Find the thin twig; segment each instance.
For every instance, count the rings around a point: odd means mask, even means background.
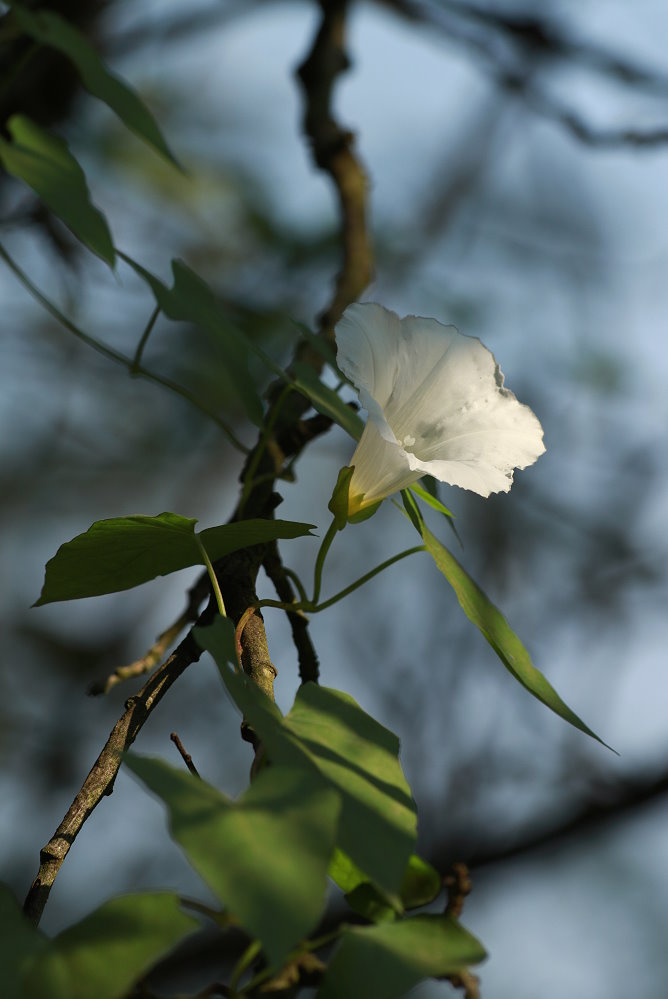
[[[444,879],[444,883],[447,893],[446,914],[459,918],[462,913],[465,899],[471,892],[472,884],[467,865],[461,862],[454,864]]]
[[[463,970],[458,973],[447,978],[455,988],[463,990],[464,994],[464,999],[480,999],[480,982],[477,976],[467,970]]]
[[[112,793],[122,756],[130,747],[149,716],[167,691],[188,666],[200,658],[202,652],[190,632],[174,652],[148,680],[138,694],[128,699],[125,710],[114,727],[104,747],[55,833],[40,853],[40,867],[24,904],[25,914],[34,925],[38,925],[52,887],[68,851],[86,820],[104,796]],[[208,619],[206,610],[200,620]]]
[[[187,753],[177,733],[173,731],[170,735],[170,740],[173,742],[181,756],[187,768],[191,774],[200,779],[200,775],[194,764],[191,755]]]
[[[127,665],[118,667],[103,681],[95,681],[89,688],[88,693],[92,696],[105,695],[118,684],[126,680],[135,678],[148,672],[156,667],[164,657],[167,650],[178,637],[183,630],[193,619],[190,613],[186,609],[175,622],[160,635],[145,655]]]

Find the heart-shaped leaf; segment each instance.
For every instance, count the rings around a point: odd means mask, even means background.
[[[231,552],[278,539],[291,539],[308,535],[313,526],[289,521],[253,519],[206,529],[196,534],[194,528],[197,521],[167,512],[154,517],[139,515],[97,521],[85,533],[62,545],[54,557],[47,563],[45,581],[37,606],[51,602],[94,596],[128,589],[157,577],[197,564],[205,564],[197,538],[202,542],[211,562]]]
[[[8,142],[0,137],[0,159],[7,171],[32,188],[50,210],[62,220],[85,245],[112,267],[115,261],[115,254],[111,236],[105,217],[91,202],[84,172],[64,141],[41,128],[24,115],[15,115],[9,119],[7,126],[13,141]]]
[[[131,754],[126,757],[127,766],[167,805],[172,835],[185,851],[194,866],[223,904],[262,945],[271,962],[280,963],[294,945],[316,925],[325,903],[327,871],[336,836],[341,805],[340,796],[314,773],[277,766],[261,772],[237,802],[230,801],[206,782],[161,761]]]
[[[65,55],[75,66],[86,89],[110,108],[130,130],[178,167],[178,163],[169,149],[152,114],[134,91],[125,83],[109,71],[83,34],[54,11],[43,9],[35,12],[12,0],[12,15],[19,24],[22,30],[40,44],[53,48]]]

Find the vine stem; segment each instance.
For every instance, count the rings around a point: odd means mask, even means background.
[[[31,296],[61,325],[85,344],[112,361],[125,367],[132,375],[143,378],[161,386],[180,396],[216,423],[233,446],[242,453],[250,454],[249,448],[240,441],[228,425],[215,412],[204,405],[185,387],[164,376],[151,371],[124,354],[108,346],[82,330],[63,314],[57,306],[41,292],[0,243],[0,256]]]
[[[332,597],[313,608],[311,612],[315,613],[326,609],[356,590],[377,575],[394,564],[413,554],[427,550],[425,546],[421,545],[406,550],[386,560]]]
[[[336,520],[333,520],[324,537],[317,555],[314,572],[314,588],[311,603],[312,607],[316,605],[320,594],[323,568],[328,553],[334,539],[339,530]]]
[[[305,601],[289,603],[270,599],[262,599],[252,608],[248,608],[248,615],[255,609],[261,609],[265,607],[279,609],[292,613],[317,613],[330,607],[394,564],[411,555],[428,550],[422,544],[403,551],[386,560],[331,597],[319,604],[314,601]]]
[[[132,363],[131,374],[135,375],[139,373],[140,369],[140,364],[146,344],[161,310],[160,306],[156,305],[143,332],[137,347]]]
[[[199,536],[195,534],[195,539],[198,547],[202,555],[209,576],[219,612],[222,617],[227,617],[224,601],[217,577],[207,552]]]

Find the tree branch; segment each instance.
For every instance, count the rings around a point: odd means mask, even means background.
[[[71,846],[86,820],[104,796],[111,795],[124,752],[128,750],[151,713],[171,686],[189,666],[200,658],[202,652],[190,632],[173,653],[149,679],[139,693],[128,699],[124,712],[115,725],[104,747],[55,833],[40,853],[40,868],[24,903],[24,912],[34,925],[38,925],[55,880]],[[207,609],[201,617],[201,623],[210,616]]]
[[[345,308],[359,297],[372,278],[372,253],[366,225],[366,205],[367,183],[365,175],[358,160],[352,151],[353,133],[338,125],[331,112],[331,96],[336,77],[350,66],[344,47],[345,18],[349,0],[319,0],[323,14],[320,26],[309,55],[297,70],[305,95],[304,132],[310,142],[314,163],[331,177],[339,200],[342,228],[343,265],[337,279],[335,293],[329,306],[320,317],[321,330],[330,335]]]
[[[566,847],[570,842],[613,825],[617,822],[632,817],[645,807],[668,796],[668,769],[655,774],[650,780],[635,777],[606,788],[605,795],[601,794],[598,800],[588,800],[577,809],[549,826],[540,828],[529,828],[516,834],[511,842],[501,843],[492,841],[478,845],[473,851],[468,837],[447,844],[446,848],[438,851],[430,860],[439,871],[446,868],[453,856],[464,857],[469,868],[476,870],[482,867],[502,864],[519,860],[543,848]]]
[[[95,696],[108,693],[117,684],[144,674],[157,666],[169,648],[188,624],[192,623],[197,619],[200,606],[209,594],[208,577],[204,573],[189,590],[186,608],[173,624],[163,631],[145,655],[126,666],[117,667],[104,681],[91,684],[88,694]]]

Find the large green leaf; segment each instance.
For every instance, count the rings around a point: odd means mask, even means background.
[[[238,328],[230,322],[224,313],[214,293],[207,283],[181,261],[176,259],[172,261],[173,285],[170,289],[154,275],[125,254],[119,254],[149,286],[163,313],[172,320],[190,322],[198,326],[205,331],[221,354],[227,377],[227,388],[237,394],[251,420],[258,426],[262,426],[264,411],[258,391],[248,369],[248,358],[255,348]]]
[[[172,835],[187,853],[189,860],[227,908],[253,936],[259,938],[270,961],[279,963],[299,940],[315,927],[324,907],[328,866],[335,842],[341,804],[339,795],[314,774],[275,765],[261,773],[237,802],[230,801],[205,782],[163,762],[129,754],[127,764],[167,806]]]
[[[308,397],[315,409],[322,414],[330,418],[347,432],[354,440],[359,440],[363,431],[364,423],[354,410],[341,399],[338,393],[323,383],[308,365],[301,363],[294,363],[291,369],[294,373],[293,383],[298,390]]]
[[[399,999],[422,980],[454,974],[484,959],[486,955],[482,945],[451,916],[424,915],[394,921],[382,922],[370,927],[348,928],[330,963],[318,994],[318,999],[339,999],[343,996],[362,996],[366,999]]]
[[[524,645],[508,624],[505,618],[449,551],[429,530],[422,521],[421,534],[426,548],[433,558],[436,565],[454,589],[461,607],[467,616],[478,628],[497,654],[506,668],[529,692],[558,715],[576,728],[600,742],[603,742],[564,702],[541,672],[534,666]]]
[[[322,774],[344,793],[343,821],[339,844],[371,878],[387,891],[399,889],[406,864],[415,844],[416,830],[415,806],[399,762],[399,739],[359,707],[353,698],[343,692],[307,683],[300,688],[293,706],[284,723]]]
[[[47,939],[29,923],[12,894],[6,886],[0,884],[0,970],[3,999],[21,999],[22,994],[21,982],[34,960],[48,945]]]
[[[292,710],[284,719],[274,704],[243,674],[232,672],[227,664],[232,658],[231,641],[221,642],[216,637],[218,631],[231,628],[230,623],[218,618],[212,628],[195,630],[196,640],[216,657],[224,681],[233,699],[263,743],[271,762],[316,773],[341,795],[343,804],[341,825],[337,844],[384,892],[397,893],[416,839],[416,817],[415,806],[398,760],[399,744],[398,738],[364,712],[354,700],[344,693],[308,683],[300,687]]]
[[[12,13],[23,31],[40,44],[48,46],[61,52],[75,65],[83,84],[89,92],[109,106],[129,129],[177,166],[177,162],[168,147],[152,114],[134,91],[109,71],[83,34],[54,11],[44,9],[33,12],[12,0]]]
[[[197,927],[197,923],[180,910],[178,897],[168,893],[147,893],[124,896],[111,900],[49,942],[48,948],[35,962],[26,977],[21,997],[27,999],[119,999],[127,994],[129,988],[178,942]]]
[[[313,526],[289,521],[253,519],[206,529],[196,534],[194,528],[196,520],[166,512],[154,517],[139,515],[97,521],[85,533],[62,545],[54,557],[47,562],[44,586],[36,606],[52,602],[92,596],[128,589],[162,575],[204,562],[197,538],[202,542],[211,561],[240,549],[278,539],[291,539],[309,534]]]
[[[15,115],[9,119],[8,126],[13,142],[0,138],[0,159],[9,173],[20,179],[36,192],[48,208],[62,220],[85,245],[111,266],[116,262],[113,244],[106,220],[102,214],[91,202],[84,172],[63,140],[45,131],[25,116]]]

